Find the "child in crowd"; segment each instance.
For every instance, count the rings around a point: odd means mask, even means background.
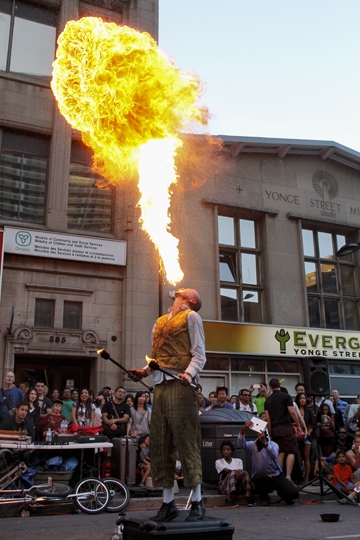
[[[44,438],[46,437],[46,433],[50,428],[53,434],[59,434],[61,427],[61,422],[67,419],[65,416],[61,414],[63,404],[60,399],[54,399],[52,406],[52,412],[47,414],[41,418],[39,422],[43,429]]]
[[[355,499],[359,496],[360,490],[360,482],[356,482],[358,483],[355,483],[354,488],[348,495],[348,498],[352,500],[352,502],[353,500],[355,505],[357,505],[359,504],[355,502]],[[345,498],[341,498],[343,499],[338,499],[337,502],[341,504],[346,504],[351,503]]]
[[[352,468],[347,464],[345,452],[340,450],[337,454],[337,461],[334,466],[333,473],[333,483],[335,487],[343,492],[348,496],[353,490],[355,482]]]
[[[144,487],[146,480],[150,475],[150,465],[149,446],[150,442],[149,439],[149,435],[146,435],[139,438],[138,443],[138,452],[139,454],[137,467],[141,470],[141,482],[139,483],[139,487]]]

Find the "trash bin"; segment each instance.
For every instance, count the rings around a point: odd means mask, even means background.
[[[246,421],[251,420],[254,414],[237,410],[215,408],[215,409],[207,411],[200,415],[201,433],[201,453],[202,461],[203,481],[210,483],[218,483],[218,478],[214,462],[222,457],[220,449],[221,442],[224,440],[232,441],[236,448],[238,435],[243,425]],[[236,449],[233,457],[242,459],[244,468],[251,475],[251,458],[244,450]],[[256,440],[256,433],[251,430],[247,430],[245,435],[248,440]]]

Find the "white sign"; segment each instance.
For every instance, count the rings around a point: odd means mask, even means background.
[[[29,229],[24,229],[5,227],[5,232],[4,251],[10,253],[50,258],[71,260],[114,265],[126,266],[126,251],[127,243],[124,241],[112,240],[107,240],[100,238],[62,234],[45,231],[40,231]]]

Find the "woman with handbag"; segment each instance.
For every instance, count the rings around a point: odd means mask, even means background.
[[[311,440],[311,434],[316,427],[315,418],[313,413],[311,409],[307,406],[306,395],[303,393],[298,393],[295,398],[295,403],[297,404],[300,414],[304,421],[306,426],[306,431],[305,435],[301,439],[297,438],[298,442],[299,450],[299,459],[300,463],[303,462],[304,466],[305,482],[309,481],[311,466],[310,462]]]

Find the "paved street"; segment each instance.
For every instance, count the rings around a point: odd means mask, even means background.
[[[253,508],[241,507],[235,509],[225,508],[208,508],[206,513],[210,516],[230,520],[235,528],[234,540],[273,540],[325,540],[360,539],[360,508],[345,505],[341,506],[334,501],[329,501],[324,503],[307,505],[303,504],[297,504],[289,507],[281,504],[268,507],[257,507]],[[0,536],[2,540],[12,540],[22,538],[29,540],[37,540],[44,537],[50,540],[83,540],[91,538],[98,540],[110,540],[115,525],[117,514],[104,513],[94,516],[82,514],[76,515],[70,513],[57,516],[36,516],[21,518],[5,518],[1,520],[1,531]],[[320,513],[341,513],[339,523],[323,523],[319,517]],[[155,513],[156,509],[146,511],[128,512],[127,516],[136,519],[147,519]]]

